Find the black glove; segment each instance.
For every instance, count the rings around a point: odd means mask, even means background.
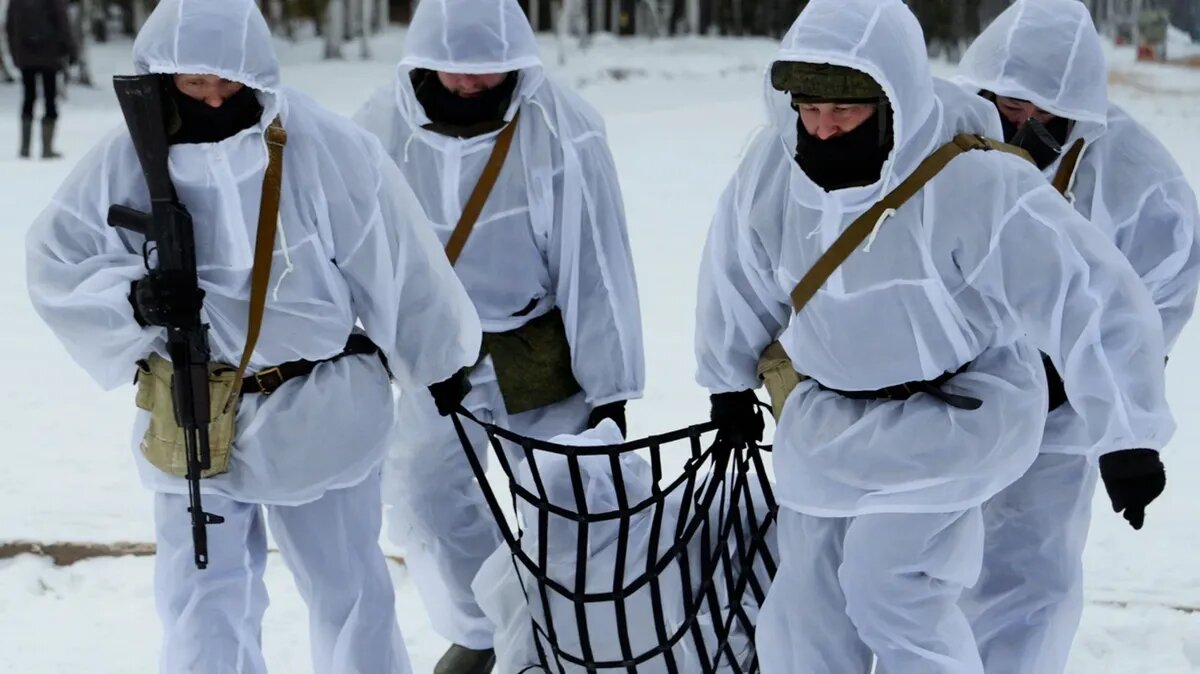
[[[759,400],[751,389],[737,392],[715,394],[710,397],[712,407],[710,418],[718,426],[717,439],[718,443],[730,448],[743,446],[751,442],[757,443],[762,440],[765,424],[759,406]]]
[[[142,279],[132,282],[129,299],[133,309],[135,320],[144,327],[149,326],[174,327],[181,328],[190,326],[200,312],[205,294],[203,290],[192,285],[180,273],[152,271],[149,275]]]
[[[428,389],[434,400],[438,411],[441,416],[448,416],[459,408],[465,398],[471,390],[471,385],[468,378],[468,370],[463,368],[444,381],[430,385]]]
[[[1164,491],[1166,482],[1165,469],[1157,451],[1149,449],[1129,449],[1102,455],[1099,460],[1100,473],[1115,512],[1121,513],[1135,530],[1140,530],[1144,523],[1146,506],[1152,502]]]
[[[623,437],[627,435],[627,428],[625,411],[626,401],[616,401],[599,406],[592,409],[588,421],[588,428],[594,428],[606,419],[610,419],[614,421],[620,430]]]
[[[1064,382],[1048,355],[1043,354],[1043,363],[1046,374],[1049,394],[1049,411],[1054,411],[1068,402]]]

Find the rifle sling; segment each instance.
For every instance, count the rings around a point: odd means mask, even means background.
[[[1079,161],[1085,146],[1083,138],[1077,140],[1063,158],[1052,182],[1055,189],[1061,194],[1066,196],[1071,188]]]
[[[452,266],[456,263],[494,187],[509,152],[516,130],[520,115],[519,109],[511,121],[498,135],[491,153],[480,177],[445,247],[446,254]]]
[[[794,309],[798,314],[832,275],[887,217],[893,214],[916,194],[954,159],[964,153],[974,150],[1007,152],[1031,161],[1031,157],[1022,149],[981,136],[961,133],[924,160],[908,178],[854,221],[806,273],[791,293],[791,301]]]
[[[287,139],[287,132],[283,129],[280,118],[276,117],[266,131],[265,136],[269,158],[263,180],[251,281],[249,316],[246,342],[235,380],[240,383],[245,374],[260,335],[275,246],[283,171],[283,154]]]

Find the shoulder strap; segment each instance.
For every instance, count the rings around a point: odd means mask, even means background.
[[[1076,141],[1061,161],[1058,171],[1057,171],[1052,183],[1055,189],[1061,194],[1066,196],[1071,187],[1078,163],[1081,157],[1085,144],[1082,138]]]
[[[1032,161],[1031,157],[1024,150],[978,135],[960,134],[924,160],[907,179],[853,222],[808,271],[791,293],[791,302],[796,313],[800,312],[816,293],[832,275],[884,220],[907,202],[959,155],[972,150],[1000,151],[1016,155]]]
[[[516,130],[520,114],[519,109],[509,124],[500,132],[484,169],[445,247],[446,254],[452,266],[456,263],[494,187],[510,149]]]
[[[263,180],[251,281],[250,306],[246,342],[235,380],[239,384],[244,376],[260,334],[270,276],[276,236],[283,170],[283,153],[287,140],[287,135],[278,116],[267,129],[266,137],[269,159]]]

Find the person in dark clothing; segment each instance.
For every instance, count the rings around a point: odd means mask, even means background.
[[[65,0],[10,0],[6,21],[7,39],[14,65],[21,72],[24,94],[21,116],[21,133],[20,156],[27,159],[31,152],[33,125],[38,80],[42,83],[45,107],[41,125],[43,158],[56,158],[60,156],[53,150],[53,141],[56,129],[58,114],[56,103],[57,92],[56,81],[57,75],[67,62],[75,59],[75,45],[70,29]]]

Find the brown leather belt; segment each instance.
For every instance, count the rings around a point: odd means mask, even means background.
[[[972,363],[968,363],[956,371],[946,373],[932,380],[911,382],[869,391],[845,391],[831,388],[817,382],[819,387],[847,398],[862,400],[886,400],[899,401],[906,400],[919,393],[925,393],[937,398],[952,407],[965,410],[976,410],[982,406],[982,401],[972,397],[947,393],[940,388],[954,377],[968,369]]]
[[[243,378],[241,390],[242,394],[253,394],[270,395],[290,380],[309,375],[321,364],[336,361],[348,356],[378,354],[386,370],[388,368],[386,359],[377,345],[366,334],[354,333],[349,338],[346,346],[342,352],[332,357],[316,361],[300,360],[288,362],[274,367],[267,368]]]

